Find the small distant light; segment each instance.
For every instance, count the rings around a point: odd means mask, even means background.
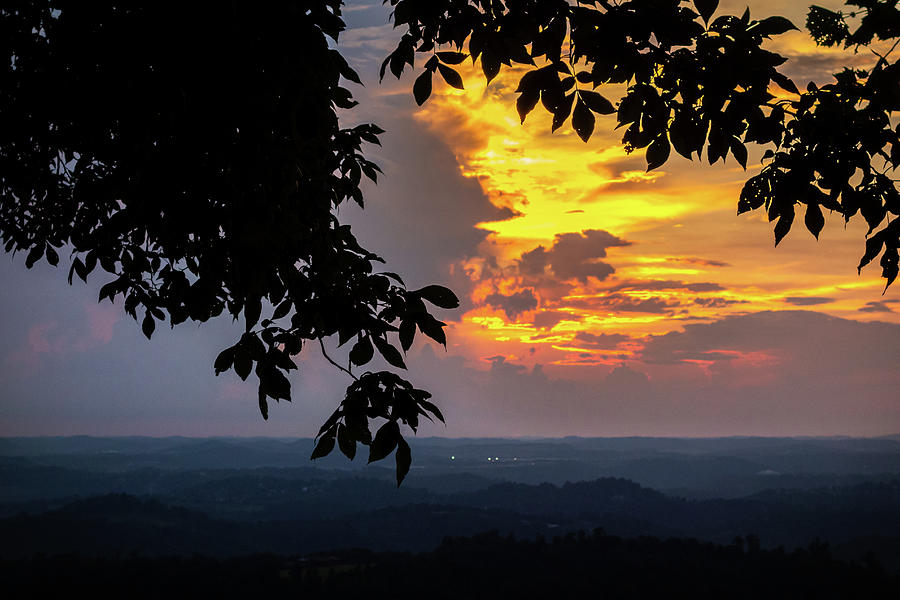
[[[455,456],[451,456],[450,458],[451,460],[455,460]]]
[[[489,457],[488,456],[487,461],[492,461],[492,459],[493,458]]]
[[[518,461],[518,458],[516,457],[515,456],[513,460],[515,461]]]
[[[494,460],[497,461],[500,459],[498,457],[494,457]]]

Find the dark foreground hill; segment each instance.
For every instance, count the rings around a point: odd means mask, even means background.
[[[197,511],[167,506],[156,500],[113,494],[74,502],[59,509],[36,515],[25,514],[0,520],[0,558],[26,558],[38,555],[129,556],[190,556],[194,554],[217,557],[239,556],[252,553],[303,554],[351,548],[367,548],[379,551],[427,551],[433,549],[448,535],[473,535],[491,530],[497,530],[525,537],[595,527],[595,520],[563,517],[550,522],[545,516],[519,514],[510,510],[434,504],[413,504],[367,511],[339,518],[324,519],[298,513],[294,519],[252,522],[215,519]],[[608,519],[614,531],[630,535],[664,531],[660,527],[624,515]]]
[[[445,540],[435,551],[421,554],[379,554],[362,550],[301,558],[262,555],[225,559],[201,558],[145,558],[135,557],[96,559],[69,556],[0,562],[0,586],[6,598],[62,597],[119,598],[312,598],[472,599],[623,598],[836,599],[857,598],[894,600],[900,587],[898,576],[887,573],[874,563],[852,564],[833,559],[826,545],[816,544],[791,552],[761,549],[742,540],[726,546],[685,539],[623,539],[599,532],[573,534],[552,539],[537,538],[521,541],[493,534]]]
[[[361,479],[325,481],[279,479],[255,475],[218,479],[182,494],[159,498],[114,494],[48,504],[21,505],[14,515],[0,520],[0,558],[77,553],[89,556],[157,556],[198,554],[222,557],[253,553],[302,554],[357,547],[378,551],[430,551],[446,536],[472,535],[491,530],[527,538],[542,534],[548,537],[600,527],[612,535],[693,538],[727,544],[736,537],[754,533],[764,548],[783,546],[790,550],[820,539],[831,543],[843,557],[860,559],[872,550],[889,569],[900,569],[900,481],[814,490],[775,491],[734,500],[690,500],[666,495],[623,479],[605,479],[554,486],[504,483],[465,493],[435,494],[409,487],[400,494],[389,482]]]

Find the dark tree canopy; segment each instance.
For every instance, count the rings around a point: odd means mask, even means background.
[[[358,76],[329,44],[343,28],[339,0],[260,3],[175,2],[109,3],[73,1],[10,2],[0,9],[0,43],[6,56],[0,93],[0,228],[6,251],[24,251],[28,268],[41,258],[57,265],[60,249],[71,253],[70,281],[102,270],[113,277],[100,290],[100,299],[123,297],[124,307],[150,338],[158,322],[205,321],[225,313],[244,320],[246,333],[214,361],[217,374],[232,368],[244,380],[255,370],[261,414],[267,417],[267,398],[290,400],[289,372],[304,343],[338,335],[341,343],[354,341],[350,362],[361,366],[371,361],[375,348],[393,367],[404,368],[402,353],[388,340],[399,335],[403,348],[409,348],[417,329],[444,344],[443,324],[429,314],[425,301],[450,309],[459,303],[450,291],[435,285],[411,292],[395,274],[378,272],[379,257],[358,244],[348,225],[340,224],[335,209],[347,200],[362,204],[361,177],[377,178],[378,168],[361,154],[363,142],[378,143],[379,128],[373,124],[341,129],[336,111],[356,104],[342,81],[359,82]],[[399,444],[398,474],[408,468],[408,449],[399,434],[398,421],[415,429],[421,416],[442,418],[429,395],[388,371],[360,375],[326,428],[314,457],[338,443],[346,455],[353,456],[357,442],[373,444],[367,420],[384,417],[389,423],[375,438],[370,459],[383,458]]]
[[[150,338],[158,322],[204,321],[228,313],[245,324],[245,334],[214,361],[216,374],[232,369],[244,380],[255,370],[261,414],[266,418],[268,398],[290,400],[288,374],[304,344],[333,336],[351,347],[348,366],[334,365],[354,378],[343,401],[321,429],[314,459],[338,448],[352,459],[359,443],[369,446],[369,461],[396,454],[398,483],[409,470],[410,453],[399,426],[416,430],[420,417],[444,419],[428,393],[390,371],[352,373],[378,355],[398,370],[418,331],[445,345],[444,326],[427,307],[456,308],[458,299],[440,285],[408,291],[399,275],[379,270],[380,257],[361,246],[335,211],[346,200],[362,205],[361,178],[377,179],[379,169],[363,155],[364,142],[376,144],[382,130],[372,123],[341,129],[337,111],[356,105],[345,83],[360,80],[339,52],[342,0],[295,0],[277,3],[9,1],[0,10],[0,44],[6,56],[0,86],[0,237],[7,252],[24,252],[28,268],[43,258],[58,265],[61,251],[70,254],[69,280],[106,272],[99,299],[122,297],[124,307]],[[775,225],[776,244],[788,233],[800,209],[807,229],[817,237],[825,222],[823,208],[849,220],[859,214],[870,225],[860,269],[879,256],[888,286],[898,275],[900,196],[894,176],[900,160],[900,129],[893,121],[900,104],[900,67],[889,51],[874,58],[872,69],[838,72],[833,83],[800,90],[778,69],[787,59],[763,48],[764,40],[797,28],[785,18],[717,15],[717,0],[653,0],[569,2],[565,0],[389,0],[399,42],[381,69],[398,77],[422,55],[423,66],[411,89],[419,105],[428,100],[435,72],[452,87],[465,85],[454,66],[471,57],[489,81],[515,63],[530,66],[518,85],[516,107],[522,120],[541,103],[553,116],[553,130],[568,122],[587,143],[601,114],[616,114],[626,150],[645,150],[649,170],[664,164],[672,152],[716,162],[730,155],[746,168],[749,144],[766,146],[762,171],[745,182],[737,212],[764,208]],[[855,48],[900,38],[898,0],[851,0],[843,14],[812,6],[806,26],[817,43]],[[618,89],[626,92],[616,103],[606,96]]]

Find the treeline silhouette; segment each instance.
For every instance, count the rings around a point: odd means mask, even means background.
[[[565,598],[588,597],[643,598],[690,596],[694,598],[895,598],[900,582],[898,575],[887,572],[874,560],[851,564],[832,558],[828,545],[817,541],[797,551],[764,550],[753,536],[735,539],[730,545],[719,545],[690,539],[620,538],[597,530],[589,534],[582,531],[548,539],[542,537],[520,540],[494,532],[466,538],[446,538],[435,551],[420,554],[386,553],[352,550],[302,558],[267,555],[222,559],[195,556],[191,558],[146,558],[138,556],[91,558],[76,556],[36,557],[26,560],[0,561],[0,585],[9,598],[88,594],[92,597],[167,598],[192,597],[243,598],[248,596],[272,598],[324,597],[333,598],[385,597],[396,598]]]

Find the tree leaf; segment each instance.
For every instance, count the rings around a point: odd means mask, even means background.
[[[149,311],[147,311],[142,322],[142,331],[145,336],[150,340],[155,328],[155,321]]]
[[[694,5],[704,22],[708,24],[711,16],[715,11],[718,5],[718,0],[694,0]]]
[[[814,236],[818,241],[819,234],[823,228],[825,223],[825,219],[819,204],[811,201],[807,206],[805,217],[805,224],[807,228]]]
[[[447,342],[445,333],[443,328],[446,324],[436,319],[430,315],[423,315],[419,318],[418,323],[419,329],[427,336],[431,338],[445,347]]]
[[[262,308],[260,295],[252,294],[247,297],[244,308],[244,311],[246,323],[246,331],[248,332],[256,325],[259,320]]]
[[[118,280],[115,280],[103,285],[100,289],[98,301],[99,302],[108,297],[111,303],[114,301],[114,296],[117,294]]]
[[[80,258],[76,257],[73,260],[68,273],[67,281],[70,286],[73,282],[73,274],[75,273],[77,265],[82,262]],[[28,266],[28,262],[26,258],[26,268],[32,268]]]
[[[344,417],[344,424],[349,435],[354,439],[366,445],[370,444],[372,440],[372,436],[368,426],[368,421],[366,415],[361,413],[348,412]]]
[[[488,84],[497,76],[501,67],[500,61],[492,52],[486,49],[481,55],[482,71]]]
[[[282,318],[286,316],[290,311],[293,305],[293,301],[290,297],[280,303],[276,308],[273,314],[272,319],[277,320]]]
[[[372,344],[369,337],[365,336],[360,339],[353,347],[349,355],[350,360],[354,365],[362,366],[368,363],[372,359],[374,352]]]
[[[252,359],[249,354],[245,349],[239,347],[235,349],[234,368],[236,373],[241,379],[245,381],[251,372],[253,363]]]
[[[413,87],[413,92],[416,103],[420,106],[424,104],[424,103],[432,93],[432,71],[425,70],[415,81]]]
[[[724,159],[728,151],[728,143],[721,129],[716,126],[710,126],[707,149],[707,158],[710,166],[720,159]]]
[[[744,170],[746,170],[748,155],[745,145],[741,143],[739,139],[733,137],[729,146],[734,157]]]
[[[880,262],[882,269],[882,277],[886,280],[885,291],[896,279],[900,270],[900,254],[897,247],[888,245],[885,249]]]
[[[30,270],[36,262],[43,256],[45,244],[39,243],[31,249],[26,257],[25,266]],[[73,262],[73,267],[77,264],[82,264],[80,260],[76,258]],[[71,277],[70,282],[71,284]]]
[[[757,209],[763,206],[768,198],[771,191],[770,183],[765,173],[753,177],[746,181],[741,192],[737,211],[739,215],[749,211]]]
[[[430,412],[442,422],[445,422],[444,416],[436,405],[427,400],[423,399],[420,399],[416,402],[424,409]]]
[[[516,108],[520,118],[520,122],[523,123],[526,117],[535,107],[540,99],[540,93],[538,89],[532,89],[530,88],[521,92],[516,101]]]
[[[337,428],[337,438],[339,449],[348,459],[352,461],[356,455],[357,445],[356,440],[352,438],[347,428],[339,424]]]
[[[397,273],[391,272],[381,272],[380,274],[389,278],[395,281],[401,285],[405,285],[403,280]]]
[[[774,228],[775,242],[776,247],[787,234],[789,232],[793,222],[795,214],[793,203],[791,203],[783,210]]]
[[[461,90],[464,89],[463,80],[457,71],[443,64],[439,64],[438,69],[441,75],[448,85]]]
[[[278,369],[273,366],[262,370],[258,371],[261,389],[268,396],[277,400],[280,399],[290,400],[290,383],[286,376]]]
[[[397,349],[383,338],[379,337],[372,338],[379,352],[389,364],[398,368],[406,369],[406,366],[400,353]]]
[[[787,91],[799,95],[800,91],[794,82],[789,78],[773,69],[770,75],[772,81],[774,81],[778,86]]]
[[[800,30],[789,20],[782,16],[771,16],[756,23],[753,31],[764,36],[768,36],[781,34],[791,30]]]
[[[575,95],[574,92],[566,96],[565,100],[558,105],[552,119],[551,132],[555,132],[565,121],[570,115]]]
[[[59,256],[53,247],[48,245],[46,249],[46,258],[49,264],[53,266],[57,266],[59,262]]]
[[[233,346],[221,351],[215,360],[214,364],[215,374],[218,375],[230,369],[233,365],[235,352]]]
[[[396,453],[395,457],[396,461],[396,473],[397,485],[400,486],[408,473],[409,472],[412,460],[411,455],[411,450],[407,442],[401,437],[398,440]]]
[[[370,445],[368,463],[379,461],[386,457],[396,448],[398,441],[401,437],[397,421],[388,421],[377,431]]]
[[[438,307],[446,309],[453,309],[459,307],[459,300],[455,294],[449,289],[445,287],[437,285],[429,285],[413,292]]]
[[[862,268],[869,264],[881,251],[884,246],[884,238],[880,232],[868,238],[865,243],[865,252],[858,266],[858,273],[860,273]]]
[[[310,459],[313,460],[326,456],[331,453],[335,445],[335,438],[333,433],[320,438],[311,455]]]
[[[648,172],[664,164],[667,160],[670,154],[670,143],[664,134],[657,138],[647,147],[646,158],[648,164],[647,169]]]
[[[404,352],[409,350],[414,340],[416,325],[412,318],[406,318],[401,323],[399,330],[399,338]]]
[[[582,141],[587,142],[592,135],[595,123],[595,117],[583,100],[579,98],[572,115],[572,122],[573,128]]]
[[[325,432],[336,424],[340,418],[342,414],[342,412],[340,408],[333,412],[321,427],[316,436],[317,439],[322,436]]]
[[[262,390],[262,386],[261,384],[258,393],[258,404],[260,412],[264,420],[268,420],[268,405],[265,392]]]
[[[442,51],[444,52],[437,52],[436,55],[438,59],[442,62],[447,64],[456,65],[462,63],[468,55],[460,52]]]
[[[584,90],[579,90],[579,96],[592,111],[599,114],[606,115],[613,114],[617,112],[613,104],[599,93],[594,91]]]

